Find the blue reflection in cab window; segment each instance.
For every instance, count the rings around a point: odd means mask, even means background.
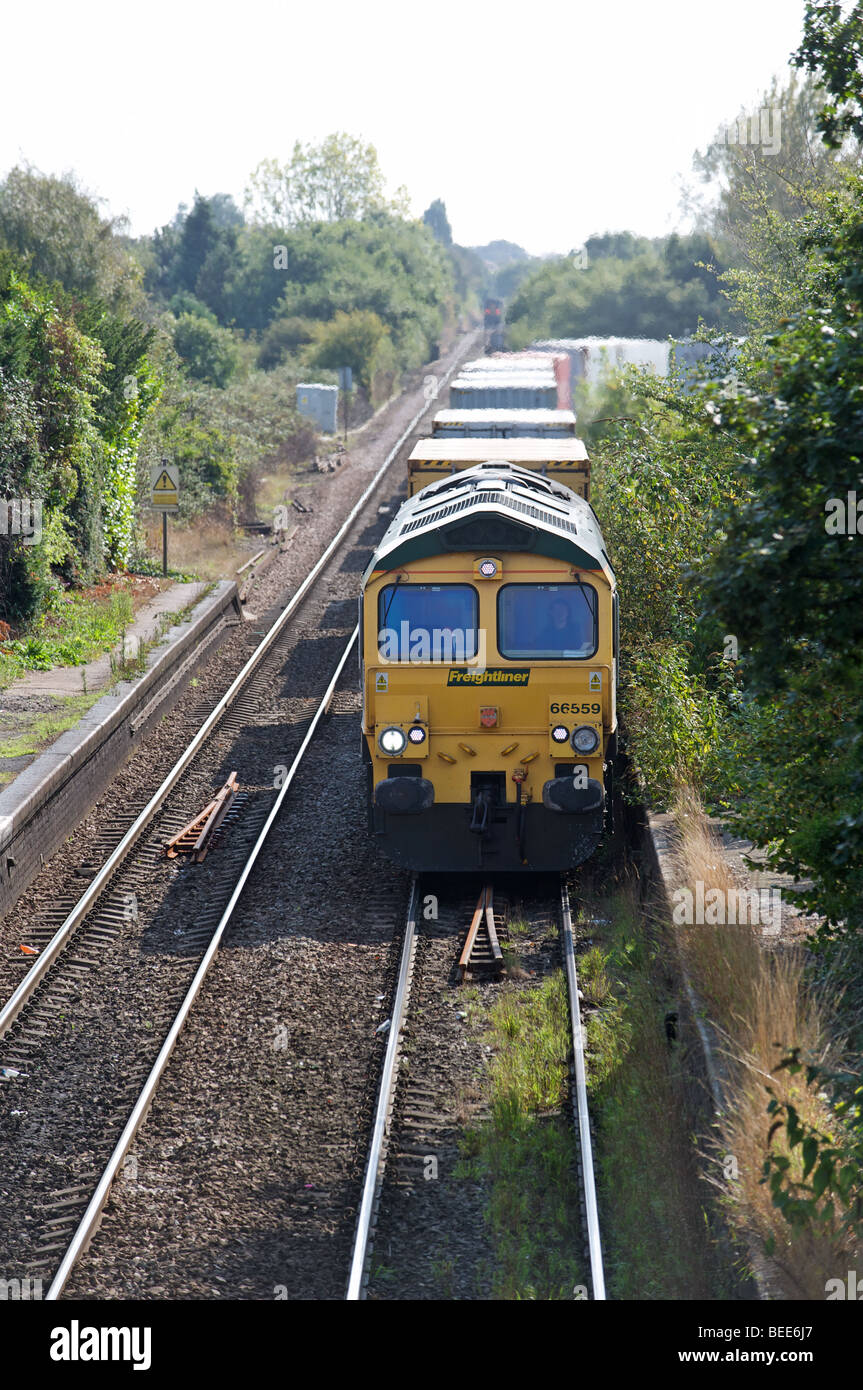
[[[410,585],[389,585],[380,592],[378,601],[379,651],[384,658],[397,661],[418,660],[456,661],[471,658],[477,654],[478,597],[475,589],[465,585]]]
[[[597,645],[597,593],[591,586],[567,583],[559,585],[514,584],[504,585],[498,592],[498,649],[501,655],[511,659],[583,659],[594,655]]]

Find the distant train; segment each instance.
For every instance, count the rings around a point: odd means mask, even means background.
[[[611,798],[615,749],[618,604],[615,580],[596,517],[587,501],[553,478],[504,460],[486,460],[430,483],[405,501],[376,549],[363,576],[361,602],[363,741],[371,832],[393,862],[416,871],[559,871],[573,868],[588,858],[600,841]]]
[[[500,299],[490,297],[485,299],[484,308],[484,326],[487,331],[496,329],[502,324],[502,311],[503,307]]]
[[[486,336],[486,352],[498,351],[504,349],[505,341],[502,300],[490,297],[485,300],[483,315],[483,319]]]

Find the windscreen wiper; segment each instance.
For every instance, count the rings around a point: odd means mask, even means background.
[[[386,627],[387,621],[392,604],[396,595],[397,589],[402,580],[402,574],[399,573],[394,584],[383,618],[382,627]]]

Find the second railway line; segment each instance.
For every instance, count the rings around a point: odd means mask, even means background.
[[[524,897],[512,882],[484,882],[475,906],[476,885],[425,877],[413,881],[397,985],[393,996],[388,1043],[368,1155],[347,1291],[348,1300],[485,1299],[495,1296],[495,1234],[488,1220],[489,1205],[495,1203],[493,1174],[475,1172],[470,1157],[490,1130],[492,1049],[487,1042],[489,1011],[508,1004],[518,1013],[524,991],[564,970],[571,1042],[571,1101],[561,1103],[577,1149],[580,1220],[574,1209],[569,1218],[582,1229],[574,1297],[606,1299],[590,1122],[575,944],[567,883],[550,881]],[[520,1199],[541,1205],[544,1196],[527,1188]],[[509,921],[517,923],[518,939],[509,940]],[[526,936],[531,938],[531,956],[521,952]],[[523,959],[535,967],[529,973],[518,963]]]
[[[24,910],[6,921],[7,939],[21,937],[23,980],[11,968],[0,1045],[8,1135],[3,1175],[3,1263],[48,1282],[62,1254],[66,1240],[87,1205],[103,1161],[113,1145],[140,1080],[147,1073],[179,997],[184,993],[250,846],[278,795],[286,769],[303,737],[316,701],[325,689],[352,628],[353,553],[378,526],[378,508],[387,495],[386,464],[380,468],[328,550],[319,559],[265,643],[255,669],[235,679],[236,696],[218,721],[209,716],[192,741],[196,756],[176,763],[146,812],[117,811],[72,876],[71,884],[39,918]],[[205,804],[229,771],[237,768],[242,788],[221,830],[221,844],[207,865],[182,866],[162,858],[165,841]],[[136,1169],[134,1154],[119,1176]]]

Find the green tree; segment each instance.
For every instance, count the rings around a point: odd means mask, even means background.
[[[578,254],[542,261],[522,283],[507,310],[511,346],[523,346],[537,337],[624,336],[663,338],[669,335],[678,337],[693,333],[702,319],[709,327],[730,327],[729,313],[716,281],[716,274],[698,265],[703,255],[708,254],[711,264],[721,266],[719,248],[705,236],[683,237],[676,235],[643,251],[628,243],[625,257],[602,253],[595,260]],[[618,233],[607,249],[620,244]]]
[[[725,247],[728,267],[719,277],[719,284],[736,314],[756,334],[768,333],[803,308],[818,259],[818,238],[807,234],[829,215],[829,193],[839,191],[852,161],[848,154],[829,150],[819,137],[819,112],[825,95],[813,76],[801,82],[795,77],[784,87],[775,82],[761,98],[751,120],[763,137],[766,123],[770,139],[750,140],[755,130],[746,118],[746,141],[716,139],[704,154],[697,153],[694,162],[706,187],[717,194],[714,202],[701,208],[700,221]],[[738,125],[731,131],[735,137],[743,133]]]
[[[385,345],[390,333],[377,314],[369,310],[356,310],[350,313],[337,312],[332,322],[319,326],[317,337],[318,345],[314,355],[315,365],[332,369],[342,366],[350,366],[360,385],[371,395],[374,376],[384,358]]]
[[[246,194],[246,204],[256,222],[283,228],[316,221],[334,222],[346,220],[360,220],[378,212],[389,212],[398,216],[406,211],[406,194],[402,188],[390,202],[384,195],[384,179],[374,146],[344,132],[330,134],[320,145],[295,143],[290,161],[281,164],[274,158],[264,159],[251,174]]]
[[[760,832],[772,841],[774,862],[801,880],[811,876],[814,886],[804,897],[836,923],[863,928],[863,901],[858,890],[863,861],[863,559],[852,495],[863,491],[863,414],[863,179],[851,183],[851,197],[830,194],[832,217],[819,225],[819,269],[808,285],[808,305],[780,334],[766,341],[759,393],[723,401],[716,417],[735,431],[748,458],[746,503],[720,517],[723,538],[708,570],[708,608],[739,637],[749,697],[774,706],[793,738],[785,759],[773,768],[772,785],[761,784]],[[806,773],[801,780],[799,754],[805,754]],[[800,736],[815,732],[804,749]]]
[[[616,260],[631,260],[638,256],[648,255],[657,248],[657,242],[629,231],[624,232],[596,234],[586,239],[585,248],[589,261],[608,258]]]
[[[423,213],[422,220],[430,229],[438,242],[447,247],[452,246],[452,233],[444,202],[440,199],[435,199]]]
[[[428,359],[429,345],[437,340],[452,291],[451,269],[447,254],[422,223],[383,217],[367,222],[351,221],[300,227],[285,235],[289,262],[288,272],[273,272],[271,254],[268,275],[279,280],[283,290],[279,316],[293,316],[329,323],[338,312],[350,314],[361,309],[376,314],[392,335],[393,348],[400,367],[416,367]]]
[[[30,546],[18,537],[0,534],[0,607],[4,619],[17,621],[31,614],[47,597],[53,566],[63,567],[69,576],[90,574],[102,563],[101,501],[105,450],[97,427],[95,403],[99,397],[106,358],[100,346],[85,334],[60,310],[46,290],[29,284],[20,273],[20,263],[10,253],[0,253],[0,496],[40,499],[43,509],[44,541]]]
[[[283,361],[286,355],[308,346],[316,340],[316,334],[319,327],[313,320],[292,315],[287,315],[274,320],[262,337],[257,359],[257,365],[265,370],[273,368]]]
[[[183,294],[193,296],[213,313],[223,325],[230,322],[234,312],[232,281],[238,261],[237,248],[242,229],[242,215],[229,195],[218,194],[210,200],[196,192],[191,211],[181,207],[172,222],[155,233],[152,239],[152,258],[146,283],[149,289],[164,298]]]
[[[855,3],[850,10],[844,12],[839,0],[808,0],[804,20],[803,40],[793,60],[796,65],[820,75],[829,95],[819,114],[818,123],[827,147],[838,149],[847,135],[853,136],[858,143],[863,143],[863,5]]]
[[[121,238],[122,220],[102,218],[96,200],[83,190],[71,174],[60,178],[44,175],[30,166],[16,166],[0,185],[0,243],[17,254],[32,276],[62,285],[66,290],[79,295],[100,299],[116,311],[128,311],[141,304],[140,270]]]
[[[102,350],[104,362],[99,391],[94,401],[94,417],[103,445],[101,500],[102,535],[106,559],[114,567],[126,567],[131,557],[136,518],[136,460],[144,420],[158,399],[162,383],[148,355],[156,332],[137,319],[127,319],[108,311],[102,304],[77,305],[76,322]]]
[[[176,350],[192,378],[220,387],[226,385],[237,365],[237,352],[232,336],[228,331],[198,315],[186,313],[180,315],[173,325],[173,339]]]

